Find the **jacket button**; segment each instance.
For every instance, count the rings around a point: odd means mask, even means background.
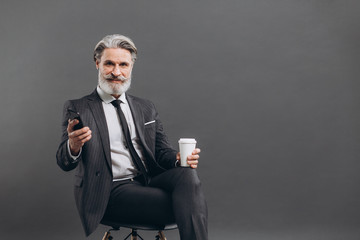
[[[98,176],[100,176],[100,172],[98,170],[95,175]]]

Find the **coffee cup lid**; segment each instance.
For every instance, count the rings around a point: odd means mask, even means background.
[[[186,143],[190,144],[197,143],[195,139],[193,138],[179,138],[181,139],[177,142],[182,143]]]

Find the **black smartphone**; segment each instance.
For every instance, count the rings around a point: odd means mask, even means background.
[[[77,130],[83,128],[84,126],[79,113],[69,108],[67,110],[69,114],[69,119],[71,120],[76,119],[80,122],[74,126],[74,130]]]

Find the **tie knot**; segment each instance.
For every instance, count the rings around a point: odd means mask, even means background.
[[[120,104],[123,102],[120,100],[114,100],[110,103],[116,108],[119,109],[120,108]]]

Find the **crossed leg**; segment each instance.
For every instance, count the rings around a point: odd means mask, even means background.
[[[148,186],[145,186],[141,183],[137,181],[124,183],[114,182],[108,206],[105,214],[104,219],[116,221],[120,222],[144,224],[148,223],[155,224],[164,224],[176,222],[178,226],[180,234],[180,238],[186,240],[207,240],[207,207],[205,199],[201,189],[201,184],[195,169],[187,168],[175,168],[166,171],[152,178]]]

